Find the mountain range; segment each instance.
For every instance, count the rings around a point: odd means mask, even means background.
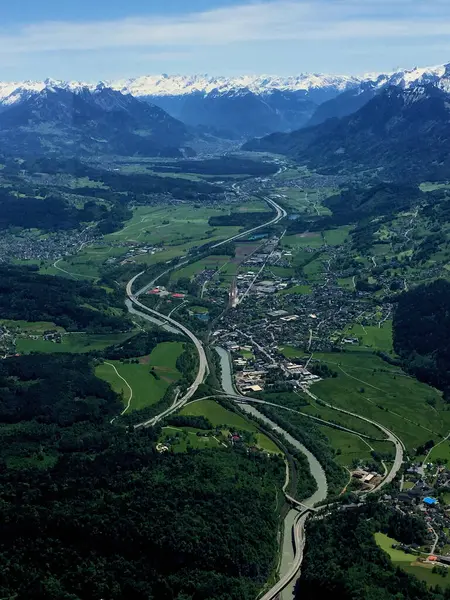
[[[111,154],[178,157],[183,155],[179,148],[185,145],[191,135],[184,124],[170,116],[160,108],[101,85],[93,89],[80,87],[76,91],[67,87],[57,87],[48,83],[40,90],[36,89],[21,90],[20,99],[8,97],[0,112],[0,142],[2,149],[14,154],[40,154],[56,151],[60,154],[79,156]]]
[[[446,139],[447,105],[450,101],[450,65],[361,77],[302,75],[294,77],[245,76],[234,78],[148,76],[133,79],[89,84],[48,80],[40,82],[0,83],[0,144],[3,150],[14,153],[44,153],[52,151],[76,156],[114,154],[177,157],[192,153],[190,148],[200,142],[205,146],[218,138],[242,140],[260,138],[245,145],[246,149],[261,149],[283,153],[320,168],[325,164],[335,170],[374,164],[376,157],[390,157],[390,164],[382,160],[383,168],[392,169],[397,163],[394,147],[398,140],[408,144],[408,153],[413,147],[421,154],[418,144],[439,142],[441,138]],[[416,117],[408,108],[414,103],[423,118],[417,122],[417,132],[422,132],[422,139],[415,139],[409,122]],[[434,148],[419,169],[425,168],[436,153]],[[435,127],[437,123],[443,130],[440,139]],[[429,105],[437,112],[430,113]]]
[[[317,74],[303,74],[289,77],[244,75],[237,77],[213,77],[205,75],[183,76],[158,75],[91,83],[48,80],[44,81],[0,82],[0,110],[21,102],[31,94],[40,92],[49,87],[67,90],[77,94],[86,89],[93,92],[99,87],[106,87],[162,108],[173,117],[192,127],[201,127],[218,136],[238,139],[263,136],[276,131],[292,131],[306,126],[320,123],[328,118],[345,116],[357,110],[381,90],[394,84],[405,88],[418,84],[432,83],[436,85],[446,78],[446,65],[434,67],[400,70],[387,74],[369,74],[361,77]]]
[[[297,161],[331,173],[372,171],[377,172],[381,178],[414,181],[423,181],[450,178],[450,156],[447,149],[450,143],[450,94],[439,86],[431,83],[404,88],[400,86],[385,87],[359,109],[350,115],[339,118],[332,118],[313,126],[289,133],[276,133],[244,144],[244,149],[270,152],[288,155]]]

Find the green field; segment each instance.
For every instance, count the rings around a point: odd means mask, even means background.
[[[292,346],[286,345],[287,346],[282,346],[278,348],[279,352],[281,352],[287,359],[305,357],[305,354],[303,350],[296,348]]]
[[[442,587],[448,587],[450,584],[449,578],[432,572],[433,564],[423,564],[417,561],[415,556],[404,552],[400,550],[392,548],[392,544],[399,544],[396,540],[382,533],[375,533],[375,540],[379,547],[387,553],[394,565],[398,566],[403,570],[432,586],[440,585]]]
[[[64,335],[60,344],[44,340],[41,338],[37,339],[17,337],[16,348],[19,353],[42,352],[46,353],[65,352],[77,353],[88,352],[96,350],[102,350],[111,345],[117,344],[121,343],[133,335],[134,332],[111,334],[93,334],[75,333]]]
[[[117,258],[117,265],[135,245],[147,245],[160,247],[164,250],[153,253],[132,253],[126,258],[133,262],[150,265],[184,255],[193,247],[206,242],[224,239],[239,232],[239,227],[210,227],[208,221],[211,216],[226,215],[230,213],[230,206],[226,205],[220,208],[202,207],[191,204],[169,206],[140,206],[135,209],[132,217],[121,230],[104,236],[102,245],[85,246],[80,252],[75,255],[56,262],[56,267],[52,264],[47,264],[41,269],[42,273],[59,275],[79,279],[95,279],[99,277],[101,268],[109,258]]]
[[[339,286],[345,289],[354,291],[355,288],[352,277],[349,277],[345,278],[339,278],[338,281]]]
[[[183,205],[174,206],[138,207],[135,211],[131,220],[127,222],[124,228],[119,231],[105,236],[105,241],[116,242],[140,242],[152,244],[179,245],[190,241],[211,240],[224,238],[238,232],[239,227],[211,227],[208,223],[209,217],[229,214],[229,207],[218,208],[202,207],[195,205]]]
[[[213,400],[201,400],[189,404],[180,411],[180,414],[184,415],[205,416],[212,424],[215,427],[223,425],[243,431],[256,432],[257,430],[256,426],[247,419],[240,415],[226,409]]]
[[[176,361],[183,349],[183,344],[179,342],[166,342],[158,344],[149,357],[140,357],[138,364],[128,364],[115,360],[109,360],[102,364],[97,366],[95,371],[97,376],[107,381],[116,392],[122,395],[123,401],[126,407],[130,394],[129,389],[125,382],[117,375],[113,367],[114,366],[119,374],[127,381],[133,392],[130,409],[137,410],[156,403],[161,399],[169,386],[180,378],[180,374],[176,367]],[[157,378],[150,372],[153,367],[159,378]]]
[[[371,446],[375,451],[390,452],[395,453],[393,444],[386,442],[363,441],[363,439],[355,435],[331,427],[323,426],[318,427],[328,439],[330,444],[336,452],[335,460],[341,465],[349,467],[354,460],[367,461],[373,461],[371,454]]]
[[[308,295],[312,293],[311,287],[307,285],[295,285],[295,286],[288,288],[286,288],[276,293],[280,295],[293,294],[303,294]]]
[[[360,339],[360,346],[367,347],[374,350],[379,350],[388,353],[393,353],[392,326],[392,320],[387,320],[380,327],[376,326],[363,326],[359,324],[354,324],[350,325],[344,330],[343,335],[345,337],[355,337]],[[353,350],[351,345],[345,346],[349,350]]]
[[[435,447],[431,452],[429,457],[428,462],[434,462],[438,460],[447,461],[445,462],[450,463],[450,441],[444,441],[443,443]]]
[[[348,238],[351,226],[343,226],[338,228],[324,231],[323,234],[326,243],[330,245],[342,245]]]
[[[231,261],[231,256],[212,255],[178,269],[171,274],[171,280],[176,281],[181,278],[189,278],[189,279],[207,269],[212,269],[216,270],[222,268]]]
[[[318,248],[324,245],[324,240],[320,234],[312,234],[306,233],[304,234],[300,234],[288,235],[282,238],[282,243],[283,247],[293,250],[306,247]]]
[[[18,331],[18,333],[28,333],[33,335],[37,335],[42,334],[46,331],[50,330],[55,331],[62,332],[66,331],[62,327],[58,326],[51,322],[40,321],[32,322],[20,320],[8,320],[2,319],[0,322],[0,326],[4,326],[9,329]]]
[[[338,372],[338,377],[321,381],[313,386],[312,391],[321,399],[333,405],[373,419],[391,429],[403,440],[410,451],[431,438],[438,442],[442,435],[446,435],[450,427],[450,414],[439,392],[407,375],[378,357],[367,352],[355,350],[347,353],[315,353],[314,358],[324,362],[332,369]],[[427,400],[431,401],[435,406],[431,407]]]
[[[202,435],[197,435],[197,433],[203,434],[205,431],[189,427],[178,428],[178,427],[167,426],[162,428],[162,432],[160,437],[159,442],[170,447],[174,452],[186,452],[188,448],[199,449],[212,448],[216,448],[220,447],[221,443],[218,439],[212,436],[206,437]]]
[[[216,402],[212,400],[201,400],[189,404],[180,411],[180,414],[187,415],[204,416],[211,422],[214,427],[219,427],[223,426],[224,429],[229,430],[247,431],[256,434],[257,446],[268,452],[281,453],[277,447],[265,434],[258,432],[257,428],[251,421],[240,415],[226,409]]]

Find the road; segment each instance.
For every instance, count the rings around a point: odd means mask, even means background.
[[[279,595],[289,584],[296,576],[300,569],[303,557],[306,538],[304,531],[305,524],[309,513],[305,511],[304,513],[300,513],[294,523],[293,528],[294,562],[293,560],[292,568],[273,587],[258,600],[275,600]]]
[[[392,482],[395,478],[401,467],[403,462],[405,446],[401,440],[391,431],[381,424],[368,418],[337,407],[326,402],[311,393],[310,390],[305,389],[304,392],[316,401],[319,401],[328,407],[339,412],[353,416],[369,423],[373,425],[385,433],[387,439],[394,444],[396,452],[394,462],[391,470],[383,480],[377,487],[377,491],[381,488]]]
[[[246,236],[265,227],[278,223],[283,218],[287,217],[287,213],[286,210],[279,206],[276,202],[269,198],[265,198],[265,200],[276,212],[276,216],[270,221],[246,231],[243,232],[232,237],[215,244],[216,245],[211,246],[212,249],[217,248],[228,243],[236,240]]]
[[[148,315],[152,315],[164,323],[168,324],[184,334],[192,341],[197,350],[199,358],[199,367],[195,380],[184,395],[176,401],[173,405],[149,420],[138,424],[134,427],[150,426],[154,425],[160,420],[178,410],[190,400],[197,390],[200,384],[203,382],[208,371],[208,364],[205,351],[202,342],[186,327],[171,317],[150,308],[139,301],[138,297],[155,284],[158,279],[190,262],[191,261],[187,260],[172,266],[134,293],[133,292],[133,287],[138,278],[145,274],[145,270],[135,276],[127,283],[126,292],[128,299],[135,307],[139,307],[142,312]],[[215,248],[245,236],[259,229],[276,223],[287,216],[287,212],[275,202],[269,198],[265,198],[266,202],[276,210],[276,216],[271,220],[263,224],[222,241],[211,247]]]
[[[149,420],[136,425],[135,427],[147,426],[156,424],[158,421],[174,412],[186,404],[195,393],[202,382],[203,382],[208,370],[208,366],[206,354],[202,343],[190,330],[180,323],[168,316],[149,308],[139,301],[132,291],[133,286],[137,279],[143,275],[144,271],[131,278],[127,285],[126,292],[129,300],[143,311],[153,315],[177,329],[189,338],[195,346],[199,357],[199,366],[196,378],[184,395],[180,398],[170,407],[158,415]]]
[[[123,411],[119,414],[121,415],[125,414],[130,407],[133,396],[133,391],[130,385],[126,379],[121,375],[120,374],[117,369],[112,363],[106,362],[105,363],[105,364],[113,368],[117,376],[125,383],[129,390],[129,396],[128,400],[127,405]],[[116,415],[110,422],[112,424],[117,417]]]

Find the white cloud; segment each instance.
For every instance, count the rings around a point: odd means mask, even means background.
[[[450,6],[447,0],[428,0],[424,3],[416,0],[274,0],[267,2],[259,2],[195,13],[187,13],[170,18],[164,17],[131,18],[113,21],[61,22],[54,21],[25,25],[12,32],[0,29],[0,55],[45,52],[98,50],[112,48],[137,48],[158,49],[184,47],[216,46],[259,41],[277,41],[340,40],[344,43],[353,40],[386,39],[445,36],[450,34]]]

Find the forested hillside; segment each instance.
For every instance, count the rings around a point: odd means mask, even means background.
[[[296,597],[300,600],[314,600],[325,598],[341,600],[441,600],[450,598],[450,590],[441,593],[430,591],[424,583],[395,566],[375,542],[374,534],[381,530],[401,542],[422,544],[426,533],[423,523],[413,516],[405,515],[382,506],[370,504],[357,510],[346,510],[335,512],[325,519],[312,522],[307,526],[307,536],[306,551]]]
[[[284,480],[284,465],[281,459],[232,449],[193,451],[183,454],[160,454],[154,450],[159,431],[151,429],[130,430],[110,424],[111,416],[119,413],[121,405],[115,393],[94,375],[90,357],[66,355],[35,355],[3,360],[0,366],[1,407],[0,414],[0,561],[3,567],[0,589],[0,598],[60,600],[129,600],[183,600],[194,597],[200,600],[253,600],[268,578],[276,557],[278,513],[275,509],[281,500],[281,487]]]
[[[428,285],[422,285],[400,296],[393,323],[394,341],[394,347],[396,351],[405,361],[407,368],[415,374],[418,378],[444,390],[446,397],[450,397],[450,283],[444,280],[438,280]]]
[[[51,321],[69,331],[108,332],[128,330],[130,324],[123,310],[123,298],[113,293],[108,294],[104,289],[85,282],[74,281],[66,278],[39,274],[36,267],[28,267],[0,265],[0,313],[2,318],[31,321]],[[122,313],[121,317],[116,315]]]

